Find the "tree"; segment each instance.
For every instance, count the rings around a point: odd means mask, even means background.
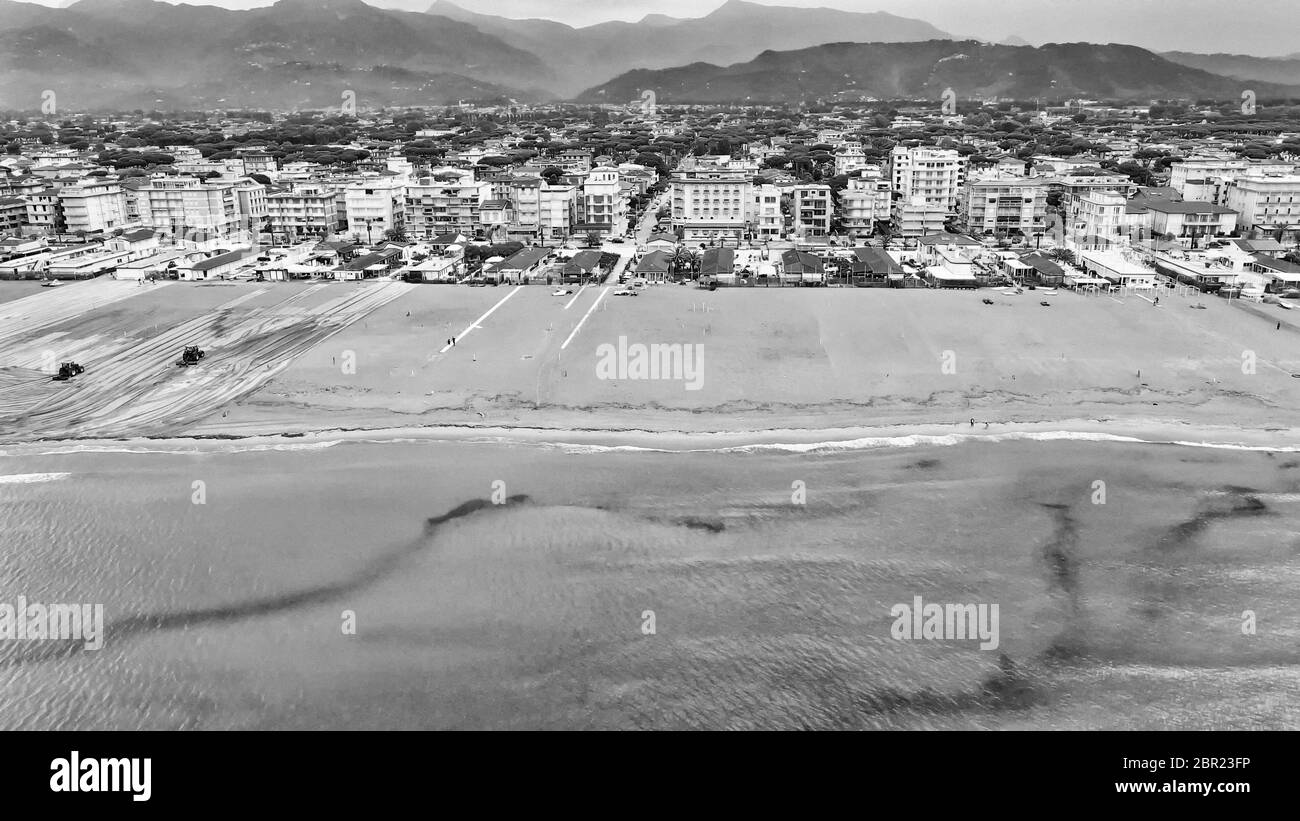
[[[551,165],[543,169],[540,175],[548,184],[553,186],[558,184],[560,179],[564,175],[564,170],[555,165]]]
[[[601,240],[601,234],[596,231],[589,231],[586,235],[586,243],[589,248],[593,248],[600,244]]]
[[[395,242],[406,242],[408,237],[404,228],[400,227],[394,227],[385,231],[385,238],[390,241]]]
[[[6,153],[13,155],[21,154],[22,146],[20,142],[15,140],[6,145],[5,149]]]

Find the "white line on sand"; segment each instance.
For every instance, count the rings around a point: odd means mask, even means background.
[[[575,303],[587,286],[587,284],[583,284],[577,292],[569,302],[565,305],[563,309],[566,310],[573,304]]]
[[[564,350],[576,335],[589,316],[594,311],[601,301],[612,288],[606,287],[595,300],[560,348]]]
[[[516,293],[525,286],[519,284],[482,315],[471,323],[459,336],[453,337],[458,341],[466,336],[474,329],[480,327],[479,324],[489,316]],[[453,345],[447,344],[438,353],[444,353],[450,349]]]

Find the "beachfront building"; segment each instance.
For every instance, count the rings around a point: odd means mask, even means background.
[[[377,176],[365,178],[347,185],[344,191],[344,199],[347,229],[353,236],[371,243],[383,238],[386,232],[404,226],[405,186],[401,178],[394,176]]]
[[[895,191],[903,196],[899,203],[911,202],[918,198],[928,204],[941,207],[945,210],[954,210],[958,206],[961,187],[965,181],[965,158],[955,150],[926,147],[895,146],[891,152],[889,166],[891,182]]]
[[[906,238],[914,238],[943,230],[945,223],[951,215],[947,207],[936,203],[927,202],[924,197],[917,196],[909,200],[900,200],[893,203],[894,221],[900,235]]]
[[[792,209],[795,235],[800,238],[829,236],[833,211],[830,187],[825,184],[803,184],[794,186]]]
[[[1111,247],[1127,244],[1127,218],[1126,213],[1127,201],[1124,196],[1109,190],[1093,190],[1081,196],[1075,206],[1073,217],[1066,235],[1067,245],[1076,250],[1104,250]]]
[[[1260,173],[1251,173],[1236,177],[1226,188],[1226,206],[1239,214],[1238,221],[1242,228],[1270,235],[1279,240],[1295,239],[1300,231],[1300,175],[1289,174],[1271,175]]]
[[[577,216],[579,223],[576,230],[585,233],[593,232],[605,235],[621,230],[622,223],[625,218],[627,202],[620,183],[620,175],[617,168],[606,164],[590,169],[581,187],[581,194],[577,201],[578,207]]]
[[[1091,278],[1101,278],[1107,280],[1112,286],[1143,289],[1150,289],[1156,287],[1157,276],[1155,271],[1142,265],[1134,253],[1128,249],[1085,251],[1079,254],[1079,264]]]
[[[66,231],[71,233],[84,232],[88,233],[110,231],[127,223],[125,197],[119,183],[92,178],[88,178],[78,183],[62,187],[58,191]]]
[[[846,188],[840,192],[840,204],[841,220],[847,235],[857,238],[864,238],[872,235],[878,222],[891,220],[892,195],[890,182],[882,176],[879,167],[871,166],[862,170],[861,176],[849,178]]]
[[[26,214],[25,221],[34,233],[47,234],[57,233],[63,227],[62,208],[57,189],[51,188],[46,188],[26,195]]]
[[[181,243],[199,245],[235,236],[242,228],[239,200],[233,183],[203,182],[193,177],[157,177],[135,190],[135,198],[141,224],[172,234]]]
[[[779,239],[784,229],[784,217],[781,207],[781,193],[777,187],[768,183],[750,186],[751,202],[746,214],[747,235],[753,239],[762,242]]]
[[[407,232],[414,237],[429,238],[448,233],[462,233],[471,236],[481,227],[481,209],[490,187],[488,183],[476,181],[472,171],[449,168],[442,168],[407,185],[404,199],[404,221]]]
[[[1029,236],[1044,230],[1047,204],[1047,185],[1043,178],[1002,177],[967,181],[962,198],[962,214],[968,230],[977,235],[1005,236],[1014,232]]]
[[[338,229],[336,202],[336,196],[333,192],[318,184],[299,185],[292,190],[267,194],[266,205],[268,224],[273,235],[287,242],[300,237],[324,237]]]
[[[701,243],[712,241],[739,243],[746,231],[746,213],[753,196],[753,170],[750,164],[734,162],[722,157],[687,157],[682,162],[670,180],[673,227],[683,231],[684,242]]]
[[[1178,201],[1148,202],[1144,208],[1149,215],[1151,236],[1184,240],[1192,247],[1200,247],[1204,241],[1235,232],[1237,224],[1237,212],[1230,208],[1206,202]]]

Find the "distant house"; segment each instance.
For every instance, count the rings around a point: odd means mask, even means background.
[[[675,236],[667,234],[660,233],[652,235],[644,244],[642,247],[648,251],[658,250],[671,252],[675,250],[678,244]]]
[[[660,250],[653,250],[644,255],[638,263],[635,270],[636,276],[649,281],[666,281],[672,263],[673,255],[670,251]]]
[[[144,228],[126,232],[121,235],[107,240],[105,244],[107,248],[118,251],[126,251],[132,254],[132,259],[141,259],[153,255],[159,247],[159,235],[151,229]]]
[[[707,248],[703,253],[700,264],[699,277],[701,283],[718,282],[722,284],[734,284],[735,276],[735,249],[724,247]]]
[[[871,247],[855,247],[853,251],[854,257],[849,266],[851,284],[860,287],[900,287],[904,279],[904,268],[882,249]]]
[[[1025,279],[1036,284],[1048,286],[1057,286],[1063,284],[1065,276],[1065,270],[1053,260],[1040,253],[1036,252],[1024,256],[1019,259],[1020,263],[1030,266],[1032,270],[1025,273]]]
[[[590,249],[578,252],[561,268],[562,281],[566,283],[580,283],[585,282],[603,273],[601,264],[602,254],[599,250]]]
[[[782,269],[782,283],[789,285],[801,285],[808,286],[823,285],[825,281],[825,270],[822,258],[809,252],[791,249],[784,252],[781,257]]]
[[[529,280],[538,273],[543,262],[549,253],[548,249],[540,248],[524,248],[506,259],[494,265],[490,271],[484,270],[484,276],[500,282],[509,282],[522,283]]]
[[[190,281],[198,281],[218,279],[223,279],[235,273],[254,252],[248,249],[240,249],[186,264],[177,266],[176,270],[180,279]]]
[[[356,280],[376,278],[384,275],[399,267],[403,261],[403,249],[399,247],[392,247],[354,258],[334,272],[334,278],[340,280]]]

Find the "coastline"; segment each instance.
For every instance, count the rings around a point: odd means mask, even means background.
[[[283,432],[264,425],[220,432],[117,438],[72,438],[0,443],[0,456],[40,455],[80,452],[190,453],[271,450],[312,450],[346,443],[389,444],[483,444],[565,449],[571,452],[638,451],[667,453],[760,452],[816,453],[923,446],[943,447],[971,442],[1066,441],[1166,445],[1285,453],[1300,452],[1300,428],[1195,425],[1181,420],[1136,417],[1124,419],[1069,419],[979,424],[932,422],[809,428],[775,427],[745,429],[676,430],[635,427],[592,427],[572,428],[484,425],[440,425],[309,429]]]

